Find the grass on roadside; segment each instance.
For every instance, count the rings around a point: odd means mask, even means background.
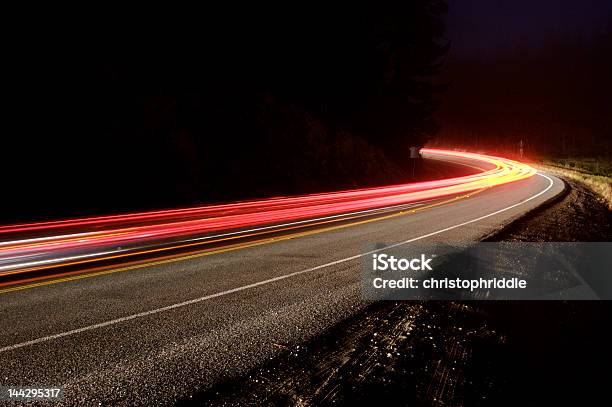
[[[551,161],[546,160],[543,164],[534,165],[537,168],[559,176],[564,177],[584,183],[593,191],[602,198],[607,205],[608,209],[612,211],[612,171],[607,172],[610,167],[604,166],[597,166],[597,171],[592,170],[594,167],[588,165],[588,162],[576,160],[573,160],[574,165],[570,167],[565,165],[560,165],[559,160]]]
[[[571,158],[555,158],[545,159],[541,162],[546,165],[572,170],[598,176],[612,177],[612,159],[609,159],[601,157],[573,157]]]

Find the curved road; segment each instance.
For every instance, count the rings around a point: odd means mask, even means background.
[[[426,202],[418,202],[403,208],[377,212],[370,216],[302,230],[203,253],[132,266],[49,280],[19,288],[0,288],[0,386],[44,385],[65,387],[65,404],[122,404],[131,405],[168,404],[243,373],[274,356],[281,345],[293,345],[319,334],[330,326],[367,305],[361,297],[361,258],[376,245],[384,246],[437,241],[454,242],[476,241],[561,192],[564,183],[544,173],[514,182]],[[487,169],[474,160],[456,158],[451,160],[458,164]]]

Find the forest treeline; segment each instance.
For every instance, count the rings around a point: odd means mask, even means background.
[[[569,157],[582,156],[612,158],[612,19],[606,25],[591,28],[591,32],[552,35],[542,44],[534,45],[529,43],[476,55],[451,57],[446,67],[445,79],[450,85],[437,119],[443,124],[437,143],[444,145],[460,145],[468,148],[514,154],[518,152],[519,144],[523,139],[525,153],[532,157]]]
[[[445,2],[438,0],[412,0],[397,6],[362,6],[355,4],[343,9],[305,4],[285,9],[257,8],[204,13],[188,21],[156,22],[124,32],[110,24],[91,38],[74,29],[58,36],[60,25],[32,34],[29,47],[19,47],[11,63],[12,73],[9,114],[16,130],[5,134],[4,154],[14,159],[3,171],[12,175],[4,182],[3,220],[31,219],[191,205],[201,203],[359,187],[408,180],[408,147],[423,145],[438,129],[432,117],[440,88],[434,80],[447,47],[443,42]]]

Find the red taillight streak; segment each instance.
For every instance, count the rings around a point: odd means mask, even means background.
[[[272,224],[396,205],[468,192],[478,189],[507,183],[526,178],[535,174],[535,170],[524,164],[501,158],[453,151],[422,149],[424,153],[441,156],[471,159],[493,165],[493,169],[478,174],[441,180],[409,184],[290,197],[283,197],[193,208],[150,212],[8,226],[0,227],[0,238],[9,234],[26,233],[30,235],[27,239],[7,241],[0,244],[0,267],[4,258],[52,252],[57,253],[72,249],[118,246],[136,242],[150,242],[162,238],[171,238],[234,229],[241,229],[259,225]],[[30,234],[44,230],[44,237],[38,240]],[[52,237],[53,230],[58,230],[59,237]]]

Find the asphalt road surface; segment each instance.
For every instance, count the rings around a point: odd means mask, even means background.
[[[455,242],[476,241],[563,191],[563,181],[545,174],[538,174],[529,178],[472,193],[421,203],[400,212],[394,211],[354,222],[315,228],[230,248],[131,267],[114,269],[10,291],[0,291],[0,386],[64,387],[63,403],[69,405],[138,405],[171,404],[226,379],[237,377],[276,355],[280,345],[293,345],[317,335],[335,323],[367,305],[362,299],[360,281],[362,257],[376,244],[385,245],[434,242]],[[479,165],[463,160],[464,165]]]

